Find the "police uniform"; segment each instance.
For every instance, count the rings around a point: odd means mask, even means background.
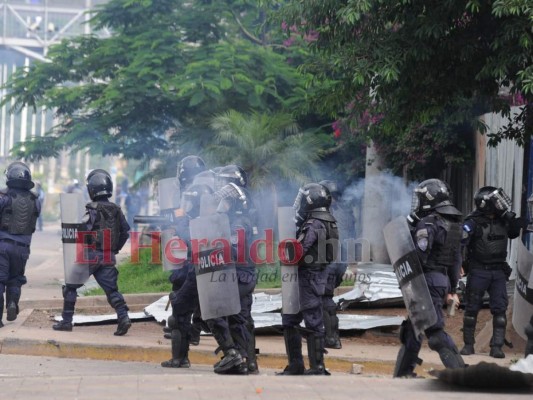
[[[4,290],[6,294],[7,321],[15,320],[19,311],[19,302],[21,294],[21,288],[27,281],[25,274],[25,268],[30,252],[31,239],[36,226],[36,222],[41,210],[37,197],[27,189],[15,188],[9,188],[0,192],[0,321],[0,327],[4,326],[1,320],[4,306]]]
[[[174,224],[177,236],[186,243],[189,250],[187,259],[182,267],[173,271],[171,275],[170,280],[173,286],[169,298],[172,309],[172,313],[167,322],[170,333],[172,358],[161,363],[162,367],[173,368],[190,368],[190,362],[188,358],[189,346],[189,340],[191,325],[191,317],[193,313],[198,307],[199,303],[195,270],[194,266],[190,261],[190,247],[189,216],[178,217]]]
[[[455,294],[455,289],[460,278],[460,271],[462,259],[460,242],[461,238],[462,216],[450,201],[451,191],[445,182],[435,179],[430,179],[419,184],[414,193],[419,204],[414,207],[416,212],[408,218],[412,226],[411,234],[413,239],[418,257],[422,266],[425,279],[437,318],[436,322],[424,331],[430,349],[437,352],[444,366],[448,368],[461,368],[465,366],[462,358],[453,340],[444,330],[443,307],[446,296],[450,293]],[[415,376],[414,368],[423,361],[418,358],[421,347],[421,338],[416,335],[411,320],[407,319],[402,324],[400,331],[400,338],[402,345],[399,351],[393,377],[408,377]]]
[[[299,190],[295,203],[296,213],[304,219],[298,230],[297,235],[302,248],[302,256],[298,263],[298,283],[300,308],[298,314],[282,314],[282,321],[286,349],[289,363],[281,375],[329,375],[324,364],[324,338],[323,299],[327,277],[326,266],[336,259],[338,247],[338,230],[335,219],[330,213],[328,209],[331,203],[331,196],[327,188],[318,184],[308,184]],[[304,320],[308,349],[309,369],[304,372],[304,363],[302,353],[302,338],[300,324]]]
[[[257,279],[255,265],[250,258],[249,247],[252,243],[255,227],[253,220],[253,209],[249,195],[244,188],[232,184],[228,184],[215,193],[215,197],[220,198],[219,212],[226,212],[229,218],[232,240],[232,258],[236,263],[236,270],[240,304],[240,313],[223,318],[216,318],[206,321],[208,326],[224,354],[227,361],[231,361],[228,365],[224,359],[219,363],[215,364],[215,372],[226,374],[236,373],[237,374],[258,373],[255,345],[255,327],[251,312],[254,291]],[[243,362],[233,355],[232,349],[237,350]],[[244,243],[238,241],[244,237]],[[233,363],[233,367],[226,366]],[[231,355],[226,358],[227,353]]]
[[[480,210],[474,210],[465,220],[463,228],[463,244],[466,248],[468,274],[465,298],[465,309],[463,333],[465,346],[460,353],[464,355],[474,354],[474,339],[477,316],[482,306],[484,293],[488,291],[490,309],[493,316],[493,336],[491,342],[491,356],[497,358],[504,358],[505,356],[502,350],[504,343],[507,320],[506,313],[508,302],[506,283],[512,271],[506,260],[508,240],[518,237],[523,223],[522,219],[513,217],[507,219],[494,215],[490,216]]]
[[[87,249],[87,267],[105,293],[109,304],[117,312],[118,325],[115,335],[120,336],[126,334],[131,325],[128,313],[128,309],[123,295],[119,292],[117,283],[118,273],[115,254],[120,251],[128,239],[130,228],[123,213],[118,205],[108,200],[112,193],[112,186],[111,179],[108,173],[102,170],[97,170],[87,177],[90,197],[93,201],[86,205],[86,213],[83,219],[86,226],[87,231],[94,232],[94,236],[88,236],[90,243],[86,243]],[[63,294],[64,302],[61,321],[53,326],[53,330],[71,331],[77,296],[77,290],[82,284],[67,284],[63,288]],[[96,195],[89,185],[95,180],[105,186],[97,188]],[[110,232],[110,241],[105,240],[104,231]]]

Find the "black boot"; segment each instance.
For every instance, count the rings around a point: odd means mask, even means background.
[[[188,343],[186,339],[186,335],[183,335],[179,329],[173,329],[171,333],[171,345],[172,357],[170,360],[162,362],[160,366],[167,368],[190,368],[190,362],[188,358],[188,349],[189,351]]]
[[[477,319],[477,315],[471,315],[465,314],[463,324],[463,334],[464,346],[459,353],[462,355],[470,355],[475,354],[474,346],[475,342],[475,332]]]
[[[307,341],[308,355],[310,367],[309,369],[305,370],[304,375],[331,375],[326,369],[324,363],[324,337],[313,334],[308,334]]]
[[[8,287],[6,293],[6,301],[7,305],[6,309],[7,313],[7,318],[6,316],[7,321],[15,321],[19,312],[19,306],[18,306],[21,294],[21,290],[17,287],[13,288],[14,287]]]
[[[407,350],[406,346],[402,344],[402,345],[398,354],[393,374],[393,378],[416,378],[417,375],[414,371],[417,365],[421,365],[423,360],[419,358],[417,354],[412,353]]]
[[[244,364],[241,354],[234,348],[230,348],[225,350],[224,351],[224,357],[216,364],[214,368],[214,372],[219,374],[224,373],[240,365],[240,364]]]
[[[498,315],[494,315],[493,320],[493,334],[490,346],[491,345],[490,356],[494,358],[505,358],[505,355],[502,349],[505,339],[506,326],[507,322],[505,314],[500,314]]]
[[[126,315],[118,320],[118,324],[117,329],[114,333],[115,336],[122,336],[126,334],[131,326],[131,321],[128,315]]]
[[[300,334],[296,328],[292,327],[284,327],[284,336],[286,351],[288,358],[288,364],[285,368],[281,373],[277,373],[277,375],[304,375],[305,370],[302,352],[302,338]]]
[[[247,324],[248,330],[250,334],[250,339],[248,344],[247,351],[248,356],[247,360],[248,374],[259,374],[257,359],[257,354],[255,334],[255,327],[252,321]]]
[[[63,310],[62,315],[62,320],[59,322],[53,325],[53,329],[57,331],[72,331],[73,327],[72,321],[74,313],[75,307],[75,302],[68,301],[64,300]]]

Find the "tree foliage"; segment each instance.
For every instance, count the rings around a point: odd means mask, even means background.
[[[50,62],[37,62],[26,69],[20,69],[6,84],[8,94],[3,102],[15,101],[14,112],[25,106],[37,107],[43,105],[56,111],[58,124],[44,137],[32,138],[31,142],[22,143],[13,151],[32,160],[56,155],[63,148],[81,149],[89,147],[91,151],[103,154],[120,154],[129,158],[151,158],[169,150],[168,134],[181,135],[178,142],[188,142],[200,130],[206,130],[213,115],[231,109],[247,111],[292,110],[306,96],[305,79],[287,60],[282,47],[273,46],[276,37],[268,36],[262,2],[235,0],[216,1],[144,0],[112,0],[101,7],[91,22],[95,30],[106,28],[113,33],[107,38],[87,35],[65,40],[50,49],[48,56]]]
[[[331,85],[324,91],[324,86],[317,85],[317,95],[312,100],[312,107],[339,116],[346,132],[367,135],[382,145],[399,150],[414,137],[420,137],[419,146],[427,142],[427,135],[437,135],[433,142],[441,144],[430,151],[423,149],[427,156],[420,165],[430,157],[455,157],[462,162],[465,158],[451,147],[458,139],[457,133],[481,128],[476,116],[492,111],[509,115],[509,96],[520,96],[526,106],[520,117],[522,122],[530,121],[532,113],[533,83],[533,6],[530,0],[360,0],[309,0],[304,2],[288,0],[276,17],[284,21],[289,35],[295,32],[316,37],[308,46],[318,57],[307,61],[303,70],[314,75],[314,82],[330,81]],[[492,137],[493,144],[506,137],[523,143],[530,137],[533,124],[525,123],[502,131]],[[411,156],[420,155],[422,149],[412,148]],[[393,167],[401,168],[403,163],[399,159]]]

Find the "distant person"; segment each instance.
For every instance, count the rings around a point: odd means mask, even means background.
[[[141,210],[142,202],[139,192],[130,188],[127,195],[125,199],[125,203],[126,213],[128,224],[135,230],[136,226],[133,221],[135,215],[139,215]]]
[[[90,172],[87,178],[88,192],[92,201],[86,205],[86,213],[83,220],[86,224],[87,231],[95,232],[93,243],[89,243],[87,258],[91,263],[87,264],[87,268],[104,291],[110,305],[117,312],[118,326],[114,335],[119,336],[125,335],[131,326],[131,322],[128,313],[128,309],[123,295],[119,292],[117,283],[118,271],[115,266],[116,262],[115,256],[122,248],[128,239],[130,228],[120,208],[108,200],[112,196],[113,188],[111,177],[105,170],[97,169]],[[75,310],[75,305],[77,297],[77,289],[84,284],[67,284],[63,288],[63,295],[64,301],[61,321],[53,325],[53,329],[59,331],[72,331],[73,326],[72,322]],[[110,240],[106,242],[104,232],[109,231]]]
[[[67,193],[79,193],[83,194],[84,192],[82,188],[79,183],[78,179],[73,179],[71,183],[67,188]]]
[[[5,171],[7,189],[0,191],[0,328],[4,326],[1,320],[4,307],[4,292],[6,292],[6,302],[7,320],[12,321],[16,319],[19,312],[19,303],[22,285],[26,284],[25,269],[30,252],[30,247],[32,235],[35,230],[37,219],[41,212],[40,204],[35,194],[30,191],[34,186],[29,168],[23,163],[18,161],[10,164]]]
[[[37,195],[38,202],[40,203],[40,207],[41,211],[37,220],[37,230],[42,231],[43,229],[43,223],[42,210],[44,209],[45,193],[40,182],[38,181],[36,182],[35,183],[35,191]]]

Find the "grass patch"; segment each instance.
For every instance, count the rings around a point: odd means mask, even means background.
[[[164,271],[161,264],[157,264],[149,263],[150,259],[150,249],[141,249],[139,263],[132,263],[128,260],[117,267],[119,271],[118,282],[119,291],[123,294],[146,293],[168,293],[171,289],[171,284],[168,280],[171,271]],[[86,290],[84,295],[89,296],[106,294],[100,287]]]

